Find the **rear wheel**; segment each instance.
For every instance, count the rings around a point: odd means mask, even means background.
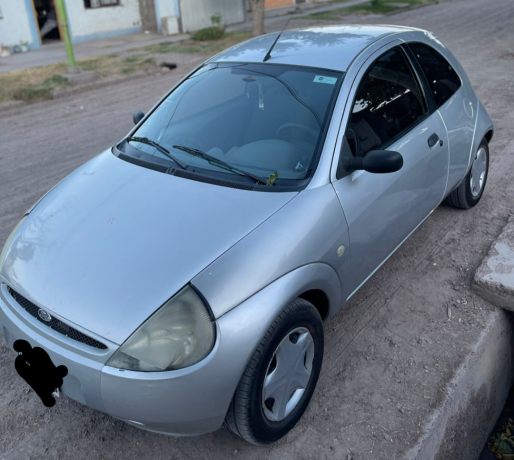
[[[320,315],[313,305],[302,299],[297,299],[282,311],[272,324],[251,358],[240,381],[225,420],[226,426],[233,432],[252,444],[268,444],[276,441],[288,433],[302,416],[310,401],[320,373],[323,354],[323,329]]]
[[[476,152],[469,172],[459,186],[448,196],[447,201],[453,207],[464,209],[468,209],[476,205],[481,199],[487,180],[489,164],[489,151],[487,141],[483,139]]]

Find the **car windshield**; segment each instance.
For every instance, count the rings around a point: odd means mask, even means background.
[[[267,64],[209,64],[200,69],[168,96],[132,135],[137,138],[147,138],[163,147],[179,161],[188,165],[188,169],[200,170],[204,173],[229,174],[240,179],[244,177],[236,171],[199,155],[195,155],[183,148],[196,149],[250,174],[267,179],[273,174],[277,184],[306,179],[311,175],[316,163],[324,133],[339,86],[344,74],[326,70]],[[130,146],[175,165],[169,155],[149,143],[130,140]],[[246,176],[244,180],[253,180]]]

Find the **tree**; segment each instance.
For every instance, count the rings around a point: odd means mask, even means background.
[[[255,36],[264,35],[264,24],[265,0],[250,0],[251,4],[253,20],[252,34]]]

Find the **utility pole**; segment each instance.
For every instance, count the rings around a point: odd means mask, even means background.
[[[69,65],[68,73],[72,74],[80,72],[75,59],[73,48],[70,37],[64,0],[54,0],[56,7],[60,25],[61,27],[61,32],[64,43]]]
[[[259,36],[264,34],[265,5],[265,0],[250,0],[252,9],[253,23],[252,32],[253,36]]]

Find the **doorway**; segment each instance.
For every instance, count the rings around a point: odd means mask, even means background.
[[[60,25],[59,20],[55,6],[54,0],[32,0],[38,29],[41,41],[43,45],[57,42],[61,40]]]

